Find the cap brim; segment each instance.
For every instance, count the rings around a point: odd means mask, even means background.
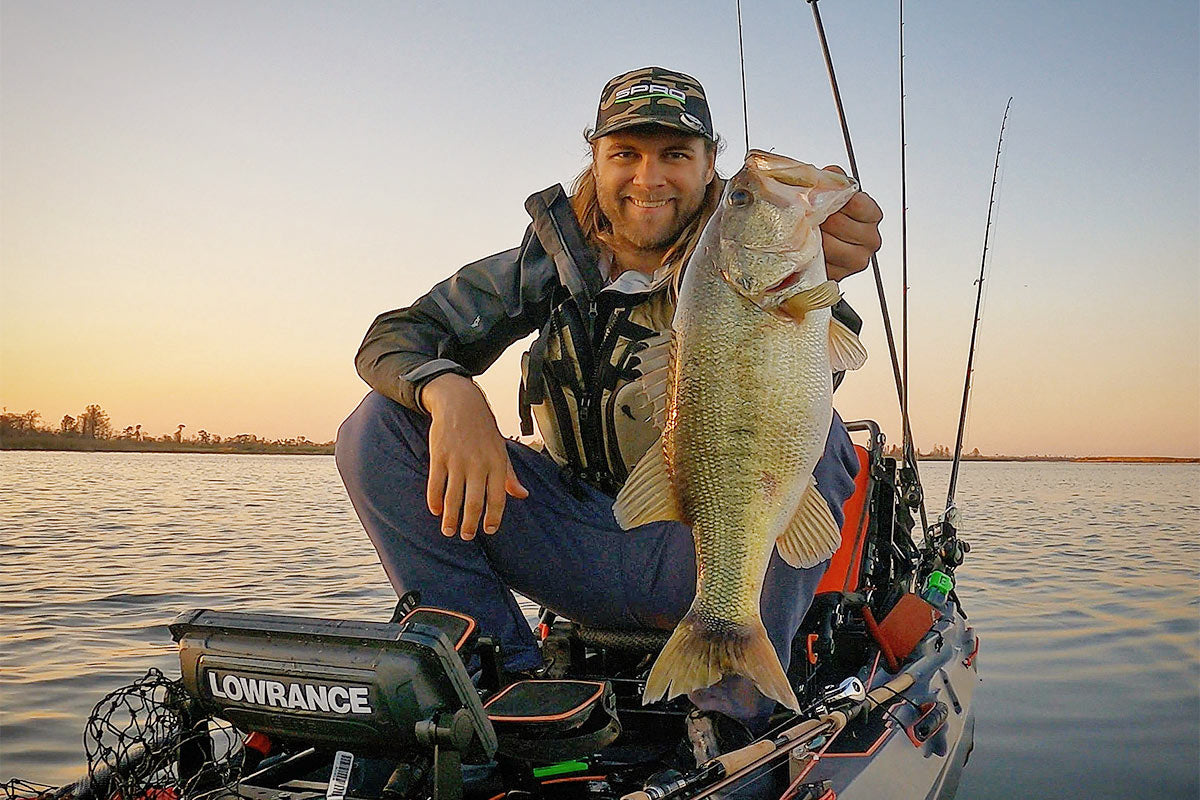
[[[635,127],[646,127],[655,126],[677,131],[709,140],[714,141],[713,136],[707,133],[697,131],[680,121],[672,121],[668,119],[637,118],[614,121],[592,132],[587,138],[590,143],[602,137],[624,129]]]

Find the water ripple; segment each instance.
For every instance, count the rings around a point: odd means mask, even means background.
[[[179,667],[166,625],[185,609],[201,607],[379,620],[389,618],[395,599],[345,496],[330,457],[0,452],[6,491],[0,495],[0,586],[0,616],[5,622],[0,659],[0,761],[8,774],[54,783],[73,779],[83,766],[79,734],[89,710],[106,692],[141,675],[150,665],[175,674]],[[962,599],[981,638],[977,744],[959,796],[972,799],[1048,795],[1099,798],[1198,796],[1195,769],[1200,751],[1200,468],[1170,465],[967,463],[960,476],[958,495],[972,552],[958,575]],[[945,486],[946,465],[923,466],[927,487]]]

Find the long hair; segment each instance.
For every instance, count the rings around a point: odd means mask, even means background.
[[[612,225],[600,208],[592,163],[590,160],[573,182],[571,193],[571,205],[588,244],[598,250],[605,245],[612,232]],[[706,187],[705,196],[699,212],[683,229],[675,241],[664,253],[660,266],[671,265],[674,276],[673,285],[677,285],[683,269],[695,248],[705,225],[718,205],[725,181],[714,171],[714,175]],[[717,143],[706,143],[706,152],[715,157],[718,147]]]

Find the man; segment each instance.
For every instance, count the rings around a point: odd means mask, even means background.
[[[720,197],[723,181],[714,173],[717,141],[702,86],[688,75],[652,66],[612,78],[602,92],[595,128],[588,135],[593,157],[568,198],[559,185],[528,198],[533,222],[519,247],[466,266],[408,308],[382,314],[371,326],[356,358],[359,373],[374,390],[338,431],[337,462],[351,498],[398,595],[417,588],[425,603],[473,615],[484,632],[501,638],[507,670],[532,670],[541,664],[536,643],[512,593],[516,591],[562,615],[592,626],[671,628],[689,606],[695,590],[694,551],[689,529],[678,522],[655,523],[623,532],[612,517],[613,495],[657,435],[636,382],[639,353],[647,340],[668,329],[674,304],[672,284]],[[545,454],[503,438],[481,390],[472,380],[514,342],[535,330],[541,333],[523,360],[522,429],[530,433],[534,416],[547,445]],[[804,570],[789,568],[775,553],[764,583],[762,607],[766,629],[786,669],[791,644],[825,566]],[[838,280],[863,268],[879,245],[880,208],[861,192],[821,227],[830,278]],[[759,729],[774,706],[743,679],[732,676],[690,697],[701,710],[720,712]],[[851,492],[857,464],[841,421],[835,417],[825,454],[817,467],[817,484],[839,523],[842,504]],[[843,321],[858,322],[841,303]]]

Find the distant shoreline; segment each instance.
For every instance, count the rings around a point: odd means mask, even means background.
[[[47,437],[11,437],[0,441],[0,450],[10,451],[103,452],[182,453],[203,454],[319,455],[333,455],[334,443],[289,445],[264,442],[241,442],[214,444],[202,444],[198,442],[176,442],[73,438]]]
[[[962,456],[962,462],[1065,463],[1134,463],[1157,464],[1200,464],[1200,457],[1115,456],[1072,457],[1068,456]],[[918,456],[918,462],[952,462],[951,458],[943,456]]]
[[[27,451],[186,453],[205,454],[321,455],[333,455],[334,443],[294,445],[276,444],[261,442],[206,444],[195,442],[179,442],[83,439],[58,439],[50,442],[45,438],[21,437],[0,441],[0,450]],[[1076,457],[1062,456],[963,456],[963,462],[1053,463],[1196,464],[1200,464],[1200,457],[1110,456]],[[950,458],[942,456],[921,456],[918,462],[950,462]]]
[[[1074,462],[1103,463],[1144,463],[1167,464],[1200,464],[1200,458],[1190,457],[1136,457],[1112,456],[1110,457],[1081,457],[1069,459]]]

